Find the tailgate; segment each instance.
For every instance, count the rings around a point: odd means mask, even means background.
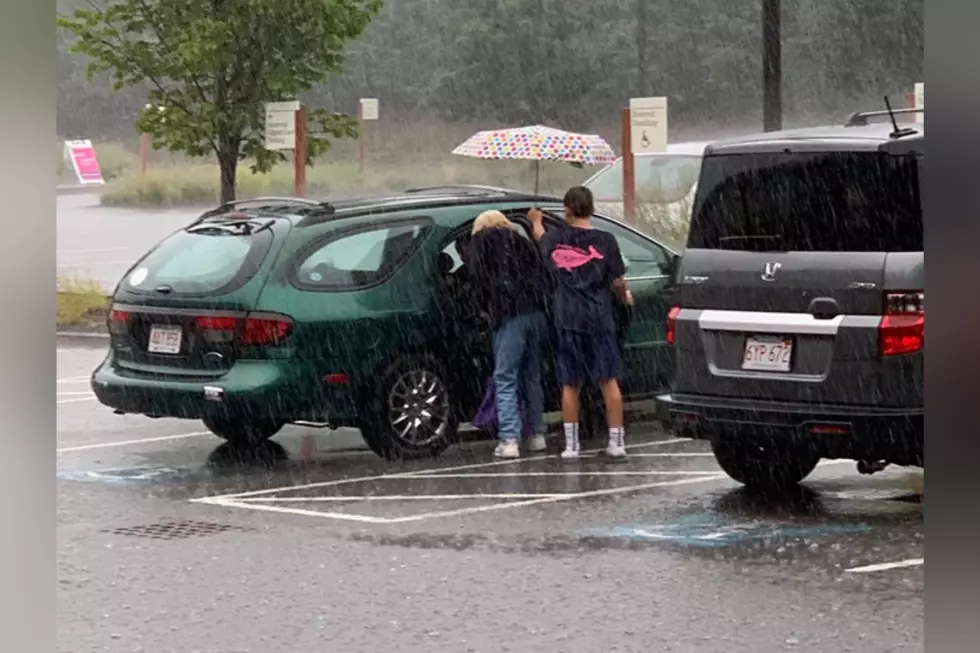
[[[884,253],[789,253],[777,255],[748,252],[689,250],[685,253],[679,297],[682,308],[677,318],[675,391],[720,396],[841,404],[877,404],[878,382],[878,328],[881,320]],[[696,276],[686,273],[696,268]]]
[[[116,364],[137,374],[190,378],[195,377],[209,378],[223,375],[241,354],[241,339],[246,327],[246,318],[254,307],[265,283],[269,270],[290,228],[287,220],[255,221],[252,227],[242,227],[239,220],[234,227],[204,225],[179,231],[164,240],[135,265],[117,287],[110,316],[111,343]],[[270,322],[265,328],[278,328]]]
[[[916,159],[871,152],[785,151],[747,152],[708,155],[704,161],[686,250],[681,269],[675,341],[677,366],[674,391],[681,393],[808,403],[867,405],[883,404],[882,358],[879,354],[879,334],[886,301],[886,261],[896,252],[923,252],[921,205],[919,201]]]

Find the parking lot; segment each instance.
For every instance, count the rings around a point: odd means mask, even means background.
[[[87,386],[87,374],[103,354],[96,341],[87,347],[69,347],[59,351],[59,474],[63,480],[133,486],[197,506],[203,516],[243,516],[254,513],[309,520],[328,528],[369,527],[388,534],[419,528],[432,532],[484,531],[491,522],[496,540],[563,539],[719,548],[723,545],[778,539],[849,543],[834,550],[842,555],[831,564],[843,572],[881,564],[881,569],[915,567],[922,556],[920,474],[899,468],[871,477],[857,475],[850,461],[824,461],[797,497],[752,497],[720,472],[706,444],[675,438],[644,422],[631,432],[629,460],[608,462],[597,448],[572,465],[550,453],[513,460],[493,460],[488,443],[472,438],[439,459],[391,464],[362,449],[358,433],[292,427],[256,452],[237,452],[206,432],[199,423],[115,415],[93,400]],[[872,548],[863,545],[869,537],[877,542]]]
[[[523,625],[510,633],[512,651],[536,640],[547,647],[576,631],[576,643],[561,650],[599,651],[612,626],[584,624],[604,596],[621,596],[631,629],[648,637],[669,634],[670,641],[708,651],[801,649],[785,642],[814,643],[808,650],[833,650],[842,641],[870,640],[865,650],[890,651],[922,640],[923,534],[922,473],[895,468],[871,477],[857,475],[852,462],[825,461],[797,494],[779,497],[753,496],[721,473],[706,445],[672,437],[650,424],[633,421],[627,462],[609,462],[596,450],[574,465],[558,460],[559,442],[545,455],[495,461],[491,443],[472,437],[437,459],[389,464],[363,448],[358,432],[289,427],[257,451],[237,451],[192,422],[115,415],[92,398],[86,378],[104,354],[102,340],[59,343],[58,397],[59,570],[62,650],[130,651],[153,632],[176,643],[169,650],[234,651],[275,649],[253,645],[277,640],[278,627],[258,619],[219,637],[207,624],[208,615],[255,610],[254,596],[276,595],[260,601],[261,612],[304,622],[302,646],[314,647],[324,631],[347,632],[335,621],[358,604],[372,650],[398,640],[407,629],[418,637],[416,651],[436,632],[467,650],[499,650],[493,628],[478,636],[459,610],[460,593],[479,611],[483,602]],[[569,611],[529,626],[508,598],[518,588],[523,601],[557,601]],[[387,605],[392,618],[375,612],[375,592],[414,601]],[[760,612],[768,617],[735,638],[732,623],[756,623]],[[713,615],[717,621],[692,629],[691,615]],[[343,590],[324,607],[321,591],[329,586]],[[316,615],[333,614],[327,627]],[[360,639],[347,650],[365,650]],[[582,592],[595,597],[580,605]],[[463,640],[486,645],[465,648]]]

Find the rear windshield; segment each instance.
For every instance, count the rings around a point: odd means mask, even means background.
[[[168,286],[172,294],[188,294],[203,295],[230,292],[244,285],[258,270],[270,248],[273,237],[271,230],[265,229],[250,235],[209,231],[194,233],[183,230],[171,235],[140,261],[124,282],[126,289],[136,292],[152,292],[163,286]]]
[[[678,155],[663,154],[657,155],[636,156],[634,161],[635,189],[637,199],[645,203],[666,204],[682,201],[687,197],[697,181],[702,159],[696,155]],[[623,162],[621,158],[586,184],[592,191],[597,201],[622,201],[623,191]]]
[[[876,152],[829,153],[768,153],[709,156],[704,159],[688,242],[688,248],[770,251],[890,252],[923,251],[923,227],[918,178],[919,161],[912,155],[895,156]]]

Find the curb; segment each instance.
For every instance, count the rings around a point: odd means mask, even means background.
[[[61,338],[71,338],[94,339],[109,339],[109,333],[89,332],[59,331],[56,332],[56,337]]]
[[[105,188],[105,184],[98,185],[96,184],[60,184],[56,186],[56,195],[81,194],[101,194]]]

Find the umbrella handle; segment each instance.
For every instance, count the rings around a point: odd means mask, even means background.
[[[540,162],[540,160],[535,160],[535,177],[534,194],[537,195],[539,191]]]

